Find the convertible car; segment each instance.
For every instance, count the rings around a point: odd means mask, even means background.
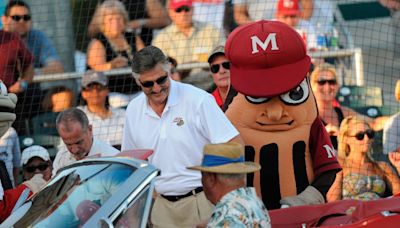
[[[151,204],[155,178],[160,171],[143,160],[118,156],[107,158],[91,158],[76,162],[64,168],[39,192],[28,199],[23,193],[10,217],[3,222],[0,227],[91,227],[146,227]]]

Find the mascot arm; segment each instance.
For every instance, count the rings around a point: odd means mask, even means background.
[[[320,204],[325,203],[326,195],[330,187],[334,181],[336,176],[336,170],[332,170],[323,173],[317,177],[311,185],[307,187],[304,191],[299,194],[295,196],[286,197],[280,200],[281,205],[293,206],[308,205]]]

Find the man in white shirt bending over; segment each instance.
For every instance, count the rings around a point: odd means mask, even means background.
[[[110,145],[93,137],[93,133],[92,128],[85,113],[81,110],[77,108],[71,108],[60,113],[56,120],[56,126],[59,134],[62,140],[65,145],[62,145],[55,158],[53,165],[53,177],[59,169],[72,163],[90,156],[113,156],[120,152]]]

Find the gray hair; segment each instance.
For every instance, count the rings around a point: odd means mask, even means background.
[[[120,1],[112,0],[106,0],[101,4],[97,7],[92,19],[91,24],[93,24],[93,28],[92,28],[94,33],[103,32],[104,32],[104,18],[107,14],[109,12],[116,13],[122,15],[124,19],[125,25],[126,27],[129,22],[129,18],[128,13],[124,5]]]
[[[75,123],[77,122],[81,124],[82,128],[83,131],[86,132],[88,128],[89,124],[89,121],[85,113],[81,110],[77,108],[71,108],[61,112],[57,117],[56,122],[56,127],[58,131],[59,130],[59,126],[62,124],[67,128],[65,129],[70,130],[69,125],[70,127],[70,123]]]
[[[139,78],[140,74],[147,72],[155,68],[157,64],[161,64],[163,69],[167,72],[169,73],[170,69],[170,65],[166,56],[160,49],[154,46],[146,46],[146,47],[142,49],[134,55],[132,63],[132,70],[134,78],[137,79]]]
[[[226,174],[216,173],[217,177],[219,180],[227,185],[236,185],[236,184],[244,181],[246,184],[246,174]]]

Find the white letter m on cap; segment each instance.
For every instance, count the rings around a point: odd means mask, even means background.
[[[257,36],[253,36],[251,37],[252,43],[252,54],[258,53],[259,51],[257,46],[260,46],[265,52],[270,42],[271,44],[271,50],[279,50],[276,40],[276,33],[270,33],[267,37],[263,43]]]

